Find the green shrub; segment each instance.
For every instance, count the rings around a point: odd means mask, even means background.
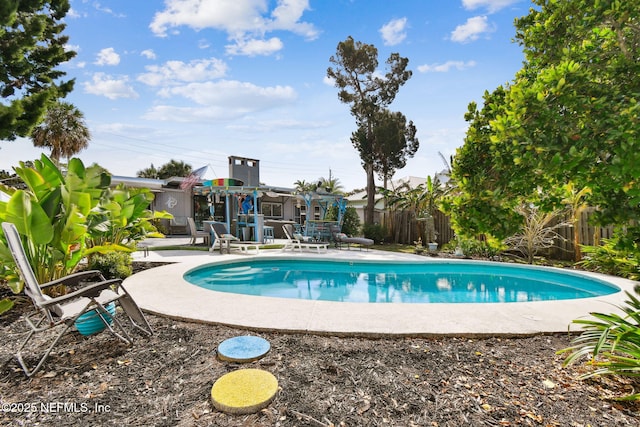
[[[360,219],[355,208],[353,207],[347,207],[347,208],[343,217],[342,232],[350,236],[358,236],[360,232]]]
[[[365,237],[374,240],[374,242],[380,243],[384,242],[386,235],[386,230],[381,225],[377,224],[364,224],[362,228],[363,228],[363,233]]]
[[[487,237],[485,236],[481,239],[457,236],[456,240],[449,243],[456,246],[453,249],[457,247],[461,249],[466,256],[479,257],[491,259],[501,254],[505,250],[506,246],[499,240],[492,237]]]
[[[342,223],[341,232],[346,234],[350,236],[358,236],[360,231],[360,219],[355,208],[353,207],[347,207],[344,214],[342,219]],[[334,205],[328,208],[325,216],[325,220],[336,221],[338,217],[338,208]]]
[[[103,254],[97,253],[91,256],[87,267],[91,270],[99,270],[108,279],[123,279],[130,276],[132,273],[132,259],[130,254],[126,252],[112,252]]]
[[[603,244],[599,246],[582,246],[583,260],[577,263],[579,265],[588,270],[605,274],[609,274],[634,280],[640,279],[640,258],[639,254],[631,250],[617,247],[616,239],[603,239]]]

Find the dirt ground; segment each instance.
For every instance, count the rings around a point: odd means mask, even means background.
[[[607,377],[581,381],[576,378],[588,368],[581,366],[564,368],[556,350],[569,346],[570,338],[565,334],[519,338],[383,338],[379,339],[254,332],[216,325],[195,324],[149,315],[154,332],[152,337],[137,336],[134,347],[125,347],[107,333],[85,338],[76,333],[67,334],[41,372],[31,379],[27,379],[12,356],[26,328],[18,315],[30,306],[23,304],[10,315],[0,318],[3,342],[0,351],[0,425],[31,426],[111,425],[150,426],[565,426],[640,426],[640,403],[619,402],[613,397],[640,391],[640,381]],[[248,367],[263,369],[275,374],[280,388],[274,401],[265,409],[253,415],[228,415],[213,408],[209,394],[214,381],[227,372]],[[243,365],[218,361],[215,350],[223,339],[245,334],[259,335],[271,342],[271,350],[262,360]]]

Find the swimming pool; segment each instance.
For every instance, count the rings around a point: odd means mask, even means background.
[[[550,301],[587,298],[612,294],[620,291],[619,287],[603,281],[568,271],[541,267],[474,261],[470,262],[462,261],[417,262],[292,259],[254,259],[250,260],[206,265],[189,270],[183,275],[186,281],[203,288],[219,292],[271,297],[326,301],[380,303],[500,303]]]

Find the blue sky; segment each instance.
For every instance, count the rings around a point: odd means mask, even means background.
[[[79,54],[71,61],[61,66],[69,78],[76,78],[75,90],[66,98],[83,112],[92,136],[89,147],[78,155],[87,165],[96,162],[114,174],[134,176],[138,170],[175,159],[191,164],[194,169],[210,164],[217,177],[228,176],[228,155],[244,156],[260,160],[260,180],[269,185],[292,187],[296,180],[314,182],[320,177],[337,177],[346,190],[365,187],[366,177],[349,137],[356,127],[347,105],[339,102],[336,89],[325,75],[338,43],[351,36],[357,41],[377,46],[381,68],[392,51],[408,58],[413,77],[402,87],[390,110],[403,112],[417,126],[420,150],[395,177],[432,175],[445,167],[438,153],[448,157],[462,144],[467,125],[463,118],[470,101],[481,103],[483,93],[511,80],[523,64],[522,48],[512,41],[515,34],[513,19],[526,15],[532,3],[521,0],[192,0],[139,1],[123,0],[71,0],[72,9],[65,19],[70,47]],[[0,169],[9,170],[20,161],[37,158],[41,154],[28,139],[0,142]]]

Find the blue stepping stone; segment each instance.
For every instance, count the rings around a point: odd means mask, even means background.
[[[270,343],[266,340],[260,337],[246,335],[248,336],[239,336],[225,340],[218,345],[217,353],[220,360],[241,363],[248,363],[259,359],[265,356],[270,350]]]

